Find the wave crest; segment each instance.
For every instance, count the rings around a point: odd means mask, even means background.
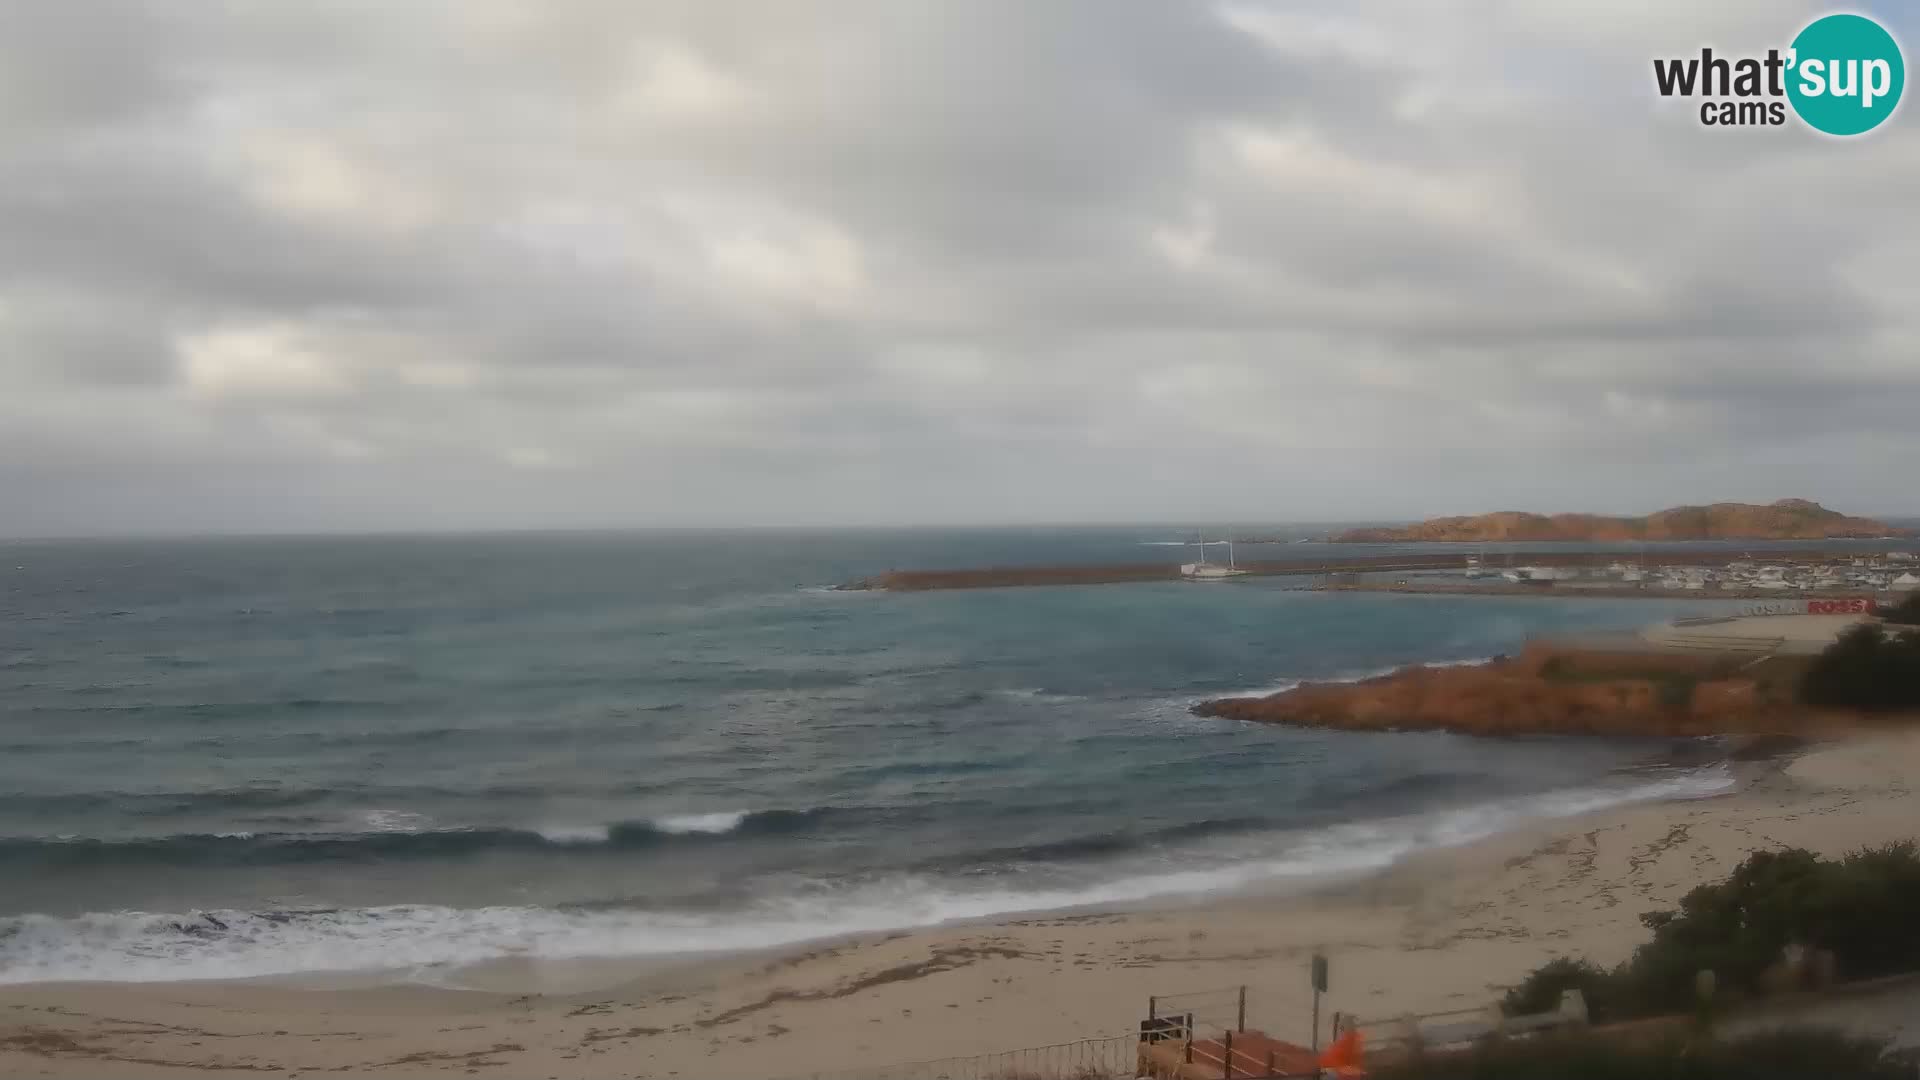
[[[744,810],[735,810],[709,813],[669,816],[652,819],[651,824],[662,832],[672,835],[699,834],[724,834],[737,830],[752,812]]]
[[[1353,669],[1327,676],[1285,679],[1270,686],[1225,692],[1214,696],[1225,697],[1265,697],[1289,691],[1308,684],[1355,683],[1383,677],[1412,668],[1450,668],[1482,666],[1493,662],[1497,657],[1489,655],[1460,659],[1429,661],[1389,665],[1363,669]]]
[[[1562,818],[1632,802],[1705,797],[1732,786],[1731,772],[1718,766],[1671,774],[1630,786],[1568,790],[1398,818],[1339,825],[1305,833],[1241,833],[1242,821],[1227,819],[1196,824],[1208,848],[1189,860],[1101,858],[1064,875],[1058,865],[1030,873],[901,876],[862,884],[817,882],[726,909],[683,910],[505,907],[465,909],[431,906],[185,913],[114,912],[65,917],[34,915],[0,917],[0,983],[82,980],[153,981],[252,977],[326,971],[394,971],[444,984],[449,968],[503,958],[643,957],[678,953],[771,948],[809,940],[1071,908],[1099,907],[1294,883],[1300,885],[1382,869],[1414,851],[1467,844],[1528,821]],[[1017,854],[1053,856],[1074,852],[1032,848]],[[1097,841],[1081,854],[1106,854]]]
[[[439,828],[422,816],[401,811],[373,811],[363,816],[363,830],[344,832],[239,831],[115,839],[64,836],[0,838],[0,868],[28,870],[38,867],[129,864],[150,865],[263,865],[317,861],[364,861],[416,857],[454,857],[491,851],[551,849],[629,851],[662,844],[712,842],[736,833],[762,836],[792,833],[841,811],[820,808],[808,810],[729,811],[597,824],[546,824],[530,828],[479,827]]]

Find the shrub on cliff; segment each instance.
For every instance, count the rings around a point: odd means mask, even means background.
[[[1719,1041],[1689,1041],[1678,1037],[1650,1042],[1631,1042],[1584,1034],[1490,1043],[1467,1053],[1426,1057],[1373,1071],[1379,1080],[1656,1080],[1916,1080],[1915,1065],[1887,1054],[1885,1042],[1821,1028],[1788,1028]]]
[[[1800,698],[1806,704],[1878,711],[1920,707],[1920,633],[1889,632],[1876,624],[1863,624],[1847,631],[1812,662],[1800,684]]]
[[[1881,616],[1886,622],[1901,625],[1920,625],[1920,592],[1909,595],[1898,604],[1881,612]]]
[[[1595,1022],[1686,1012],[1694,1008],[1694,979],[1698,970],[1712,970],[1723,995],[1759,994],[1790,944],[1831,952],[1840,976],[1849,980],[1920,969],[1920,922],[1912,913],[1920,904],[1920,854],[1911,842],[1858,851],[1838,860],[1823,860],[1801,849],[1754,852],[1725,881],[1696,887],[1683,897],[1677,910],[1649,913],[1641,919],[1655,934],[1627,961],[1609,973],[1582,961],[1559,959],[1535,970],[1502,1003],[1510,1014],[1547,1011],[1556,1005],[1562,989],[1580,988]]]

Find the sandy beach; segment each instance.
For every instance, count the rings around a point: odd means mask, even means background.
[[[1287,1038],[1308,1036],[1307,956],[1318,947],[1332,959],[1328,1007],[1372,1017],[1479,1005],[1541,961],[1567,953],[1615,963],[1645,938],[1638,915],[1671,904],[1693,885],[1724,876],[1751,850],[1794,845],[1831,855],[1920,833],[1920,733],[1864,735],[1812,747],[1790,761],[1744,764],[1735,789],[1717,797],[1610,809],[1415,857],[1382,873],[1298,897],[1239,896],[1184,908],[1066,915],[931,930],[639,970],[629,964],[499,965],[464,976],[473,989],[379,985],[296,986],[283,983],[39,984],[0,989],[0,1074],[26,1076],[149,1076],[237,1070],[295,1076],[326,1071],[555,1077],[774,1077],[859,1068],[1047,1044],[1132,1030],[1151,996],[1248,984],[1250,1023]]]

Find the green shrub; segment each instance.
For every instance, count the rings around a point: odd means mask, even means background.
[[[1915,1067],[1885,1054],[1885,1043],[1818,1028],[1783,1029],[1724,1041],[1689,1041],[1677,1038],[1639,1043],[1608,1039],[1601,1035],[1577,1034],[1490,1043],[1463,1054],[1434,1056],[1373,1070],[1376,1080],[1915,1080]]]
[[[1905,632],[1890,633],[1876,624],[1866,623],[1849,630],[1811,662],[1800,684],[1800,699],[1807,704],[1868,710],[1888,710],[1920,707],[1920,634]]]
[[[1690,705],[1698,682],[1694,676],[1669,674],[1658,678],[1656,682],[1658,699],[1663,706],[1680,708]]]
[[[1781,960],[1785,947],[1794,944],[1831,951],[1841,978],[1855,979],[1920,969],[1920,921],[1912,914],[1920,905],[1920,854],[1911,842],[1857,851],[1840,860],[1823,860],[1801,849],[1754,852],[1724,881],[1695,887],[1682,898],[1678,910],[1647,913],[1641,918],[1654,937],[1611,973],[1580,960],[1558,959],[1535,970],[1502,1003],[1510,1014],[1547,1011],[1556,1006],[1561,990],[1578,987],[1587,999],[1590,1015],[1599,1022],[1691,1011],[1695,1007],[1694,980],[1699,970],[1714,970],[1720,994],[1736,996],[1761,992],[1765,973]]]
[[[1825,863],[1817,892],[1810,899],[1805,918],[1806,939],[1835,953],[1842,974],[1848,978],[1864,978],[1920,969],[1920,919],[1915,918],[1916,905],[1920,903],[1920,855],[1912,842],[1856,851],[1837,863]]]
[[[1920,592],[1909,595],[1898,604],[1879,613],[1886,622],[1903,625],[1920,625]]]
[[[1556,1010],[1565,991],[1578,988],[1586,1002],[1590,1019],[1598,1024],[1635,1015],[1622,998],[1622,980],[1617,976],[1583,959],[1559,958],[1536,969],[1503,997],[1502,1010],[1508,1016],[1532,1015]]]

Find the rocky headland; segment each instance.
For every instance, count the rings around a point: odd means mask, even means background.
[[[1356,730],[1441,730],[1480,735],[1563,734],[1659,736],[1695,736],[1721,734],[1804,734],[1854,725],[1858,718],[1805,708],[1795,701],[1793,689],[1805,668],[1806,658],[1779,657],[1752,664],[1748,658],[1577,650],[1536,643],[1518,655],[1471,667],[1412,667],[1360,682],[1309,683],[1273,696],[1213,699],[1193,707],[1197,714],[1258,722]]]
[[[1532,541],[1615,542],[1711,540],[1807,540],[1907,536],[1913,533],[1873,519],[1845,515],[1804,499],[1783,499],[1770,504],[1722,503],[1675,507],[1642,517],[1612,517],[1588,514],[1543,515],[1509,510],[1481,515],[1434,518],[1403,528],[1364,528],[1349,530],[1331,537],[1334,542],[1475,542]]]

